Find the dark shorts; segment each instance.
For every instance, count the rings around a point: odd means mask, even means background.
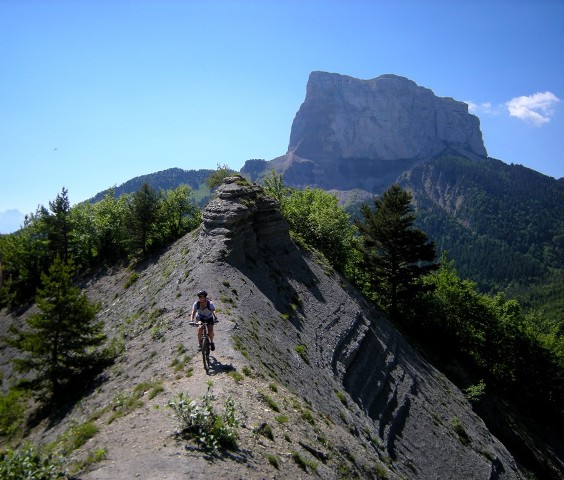
[[[205,319],[200,317],[196,317],[196,320],[199,322],[205,323],[209,325],[214,323],[212,322],[214,321],[213,317],[209,318],[210,319]]]

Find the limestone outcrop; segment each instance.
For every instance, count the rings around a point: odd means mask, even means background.
[[[387,74],[366,81],[334,73],[312,72],[308,80],[306,97],[294,119],[287,153],[269,162],[267,166],[283,173],[285,182],[293,186],[313,186],[326,189],[349,190],[357,188],[377,193],[391,184],[400,174],[413,166],[441,155],[454,154],[477,160],[487,156],[478,118],[468,113],[468,104],[449,98],[437,97],[433,92],[404,77]],[[242,173],[248,168],[245,164]]]

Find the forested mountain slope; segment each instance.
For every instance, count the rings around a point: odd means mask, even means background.
[[[417,166],[402,175],[398,180],[403,187],[413,192],[420,225],[436,243],[439,250],[447,252],[449,258],[454,260],[461,275],[477,282],[484,291],[504,290],[519,295],[536,285],[559,285],[564,265],[564,183],[519,165],[509,165],[491,158],[475,161],[460,157],[444,157]],[[558,309],[564,307],[555,300],[554,307]]]

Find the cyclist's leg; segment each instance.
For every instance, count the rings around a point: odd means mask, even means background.
[[[210,340],[213,344],[214,335],[214,332],[213,321],[208,323],[208,335],[210,339]]]
[[[202,323],[199,323],[197,332],[198,344],[200,346],[201,346],[203,333],[203,327]]]
[[[213,339],[214,339],[213,324],[213,320],[207,324],[208,326],[208,334],[210,341],[210,347],[213,352],[215,349],[215,345]]]

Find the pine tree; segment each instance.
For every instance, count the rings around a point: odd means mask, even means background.
[[[54,201],[49,202],[50,213],[45,207],[41,207],[41,217],[44,223],[51,250],[53,253],[53,258],[58,255],[64,260],[69,257],[70,249],[70,233],[72,228],[70,221],[70,202],[68,196],[68,190],[63,188],[60,195],[59,193]]]
[[[72,285],[73,266],[71,261],[63,261],[57,256],[48,273],[42,275],[42,287],[38,291],[36,300],[40,313],[32,315],[27,321],[29,328],[23,329],[12,328],[8,343],[22,351],[23,357],[12,360],[16,370],[23,373],[31,373],[36,376],[31,380],[31,384],[39,394],[45,393],[55,399],[59,397],[65,385],[69,380],[76,379],[94,366],[96,357],[95,348],[101,345],[105,339],[102,322],[96,321],[95,316],[99,306],[90,302],[78,287]]]
[[[439,267],[435,262],[435,248],[433,243],[429,242],[426,234],[413,226],[416,218],[411,206],[412,195],[397,185],[393,185],[379,198],[375,198],[373,208],[366,204],[360,209],[364,220],[358,220],[356,224],[363,238],[364,248],[364,265],[371,275],[372,287],[380,304],[392,317],[396,317],[402,308],[408,306],[420,288],[416,283],[416,279]]]

